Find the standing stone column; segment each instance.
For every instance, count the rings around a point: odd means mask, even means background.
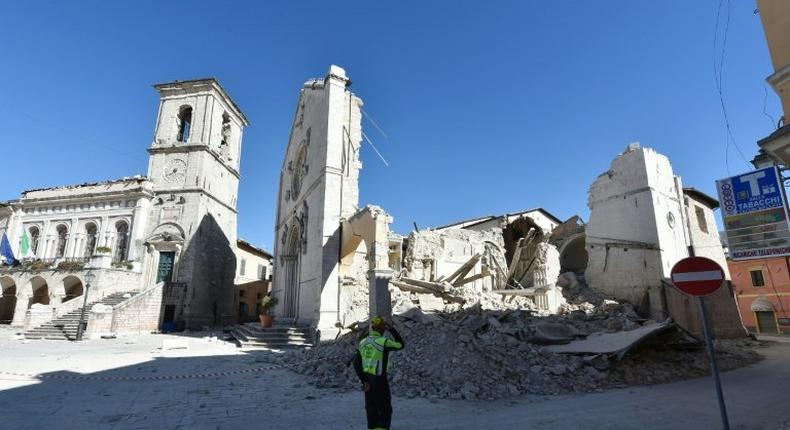
[[[129,252],[128,259],[131,261],[137,261],[142,250],[142,244],[143,242],[147,224],[148,210],[150,202],[148,198],[141,198],[137,200],[129,233],[130,237]]]
[[[50,229],[50,224],[51,224],[49,220],[45,220],[39,236],[39,248],[38,257],[42,259],[49,258],[50,242],[51,238]]]
[[[377,269],[372,269],[368,271],[369,287],[369,316],[381,316],[388,320],[391,319],[392,310],[391,305],[391,298],[389,290],[389,282],[393,275],[393,270],[388,268],[384,269],[381,268]]]
[[[109,224],[109,220],[108,216],[102,216],[101,221],[101,225],[98,232],[97,237],[97,246],[105,247],[109,247],[108,233],[109,229],[108,224]]]
[[[66,247],[64,251],[64,258],[71,258],[76,257],[77,246],[78,236],[78,218],[72,218],[69,228]]]

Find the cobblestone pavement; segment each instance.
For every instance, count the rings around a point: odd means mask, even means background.
[[[272,429],[365,429],[362,393],[347,393],[311,387],[304,378],[286,370],[271,368],[273,352],[244,353],[231,344],[205,337],[211,333],[198,333],[188,338],[189,349],[161,350],[164,340],[186,338],[152,334],[131,339],[96,340],[79,343],[56,341],[28,341],[10,340],[11,331],[6,327],[0,330],[0,373],[0,393],[0,428],[26,430],[74,428],[109,429],[229,429],[249,428]],[[702,378],[673,384],[612,390],[603,393],[549,397],[522,397],[506,402],[477,402],[395,398],[394,429],[479,429],[523,428],[546,429],[568,428],[589,429],[704,429],[720,427],[711,378]],[[734,429],[790,429],[790,414],[783,388],[790,385],[790,344],[784,341],[761,351],[767,359],[753,366],[726,373],[723,382]],[[33,378],[8,373],[39,375]],[[81,379],[87,376],[103,380]]]

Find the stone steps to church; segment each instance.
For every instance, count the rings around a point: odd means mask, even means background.
[[[279,335],[275,334],[261,335],[255,335],[238,330],[239,338],[246,342],[254,342],[274,344],[284,345],[285,344],[291,344],[300,345],[309,344],[311,341],[310,337],[305,335]]]
[[[310,348],[312,345],[308,332],[302,328],[298,327],[277,327],[276,330],[262,329],[259,331],[253,328],[242,326],[236,326],[230,332],[241,348],[246,349],[281,349],[304,348]]]
[[[26,339],[37,340],[74,340],[64,336],[43,336],[31,335],[30,337],[26,336]]]
[[[264,328],[259,325],[246,324],[238,326],[239,329],[244,331],[253,335],[303,335],[309,337],[310,333],[309,328],[301,327],[276,326],[268,328]]]
[[[29,330],[24,333],[25,339],[65,340],[75,340],[78,329],[80,319],[82,315],[82,306],[70,312]],[[87,316],[92,306],[99,304],[110,306],[114,306],[130,298],[123,298],[127,294],[135,295],[135,293],[116,293],[93,302],[88,303],[85,307],[85,315]]]
[[[278,334],[274,333],[264,334],[252,334],[243,330],[237,330],[237,333],[247,341],[255,340],[265,342],[286,342],[291,341],[296,342],[307,343],[310,341],[310,337],[304,334]]]

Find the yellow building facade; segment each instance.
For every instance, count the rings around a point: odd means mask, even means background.
[[[786,166],[790,166],[790,128],[787,124],[787,118],[790,111],[790,0],[756,0],[763,25],[774,71],[767,79],[780,98],[783,109],[783,116],[778,125],[778,129],[769,136],[757,142],[760,148],[769,154],[773,160]]]

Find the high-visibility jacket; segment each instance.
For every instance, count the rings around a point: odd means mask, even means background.
[[[398,350],[403,348],[403,343],[384,336],[379,332],[371,330],[369,335],[360,341],[358,346],[358,350],[361,361],[361,366],[363,373],[371,375],[380,376],[384,373],[385,360],[385,353],[389,350]]]

